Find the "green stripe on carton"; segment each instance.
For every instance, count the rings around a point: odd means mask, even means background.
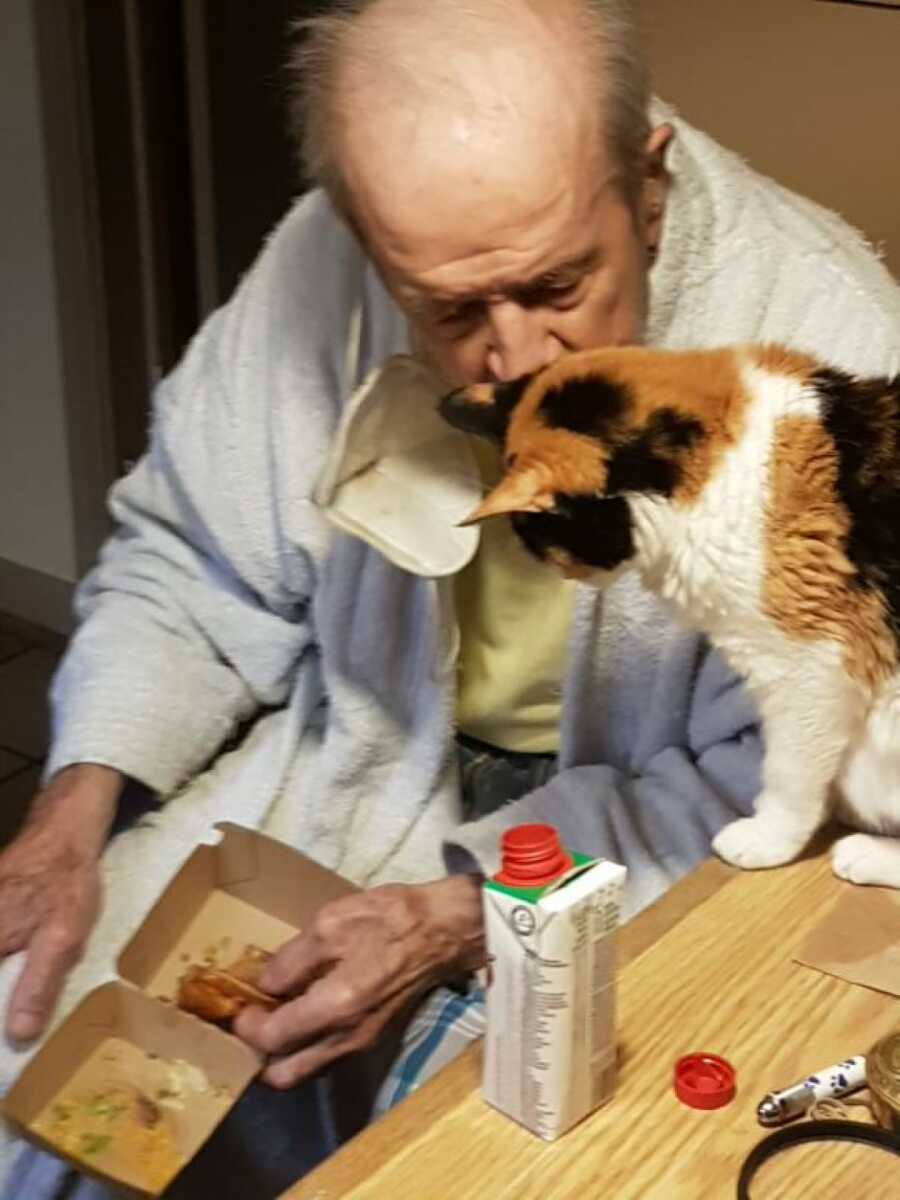
[[[518,888],[502,884],[493,879],[487,879],[484,884],[485,889],[493,890],[530,903],[535,903],[547,890],[553,883],[537,887],[525,888]],[[593,857],[575,852],[570,852],[575,867],[582,867],[590,865],[598,860]]]

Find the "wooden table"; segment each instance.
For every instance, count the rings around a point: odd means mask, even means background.
[[[854,1053],[865,1053],[876,1039],[900,1024],[900,1006],[895,998],[840,981],[792,962],[792,954],[847,885],[836,880],[824,855],[769,872],[741,873],[714,860],[706,863],[620,931],[619,1012],[621,1072],[614,1100],[556,1143],[546,1144],[485,1105],[480,1098],[480,1044],[470,1050],[288,1192],[283,1200],[592,1200],[731,1200],[741,1160],[763,1134],[755,1119],[756,1104],[765,1093]],[[752,1192],[765,1200],[817,1199],[896,1200],[900,1197],[900,1159],[866,1148],[834,1145],[794,1149],[762,1169]],[[673,1063],[680,1054],[699,1050],[723,1054],[738,1070],[738,1095],[729,1107],[701,1113],[681,1106],[670,1089]]]

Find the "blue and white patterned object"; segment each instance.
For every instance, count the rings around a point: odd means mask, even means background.
[[[804,1081],[804,1085],[812,1090],[814,1101],[825,1099],[842,1097],[865,1086],[865,1056],[854,1056],[822,1071],[810,1076]]]
[[[483,1036],[485,1028],[485,1007],[483,989],[479,988],[464,996],[443,986],[430,993],[420,1006],[407,1029],[401,1049],[379,1091],[372,1118],[378,1117],[405,1098],[461,1053],[476,1038]]]

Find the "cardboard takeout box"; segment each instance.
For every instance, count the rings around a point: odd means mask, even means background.
[[[28,1139],[72,1162],[79,1170],[114,1184],[128,1194],[157,1197],[193,1158],[262,1067],[262,1057],[229,1032],[178,1009],[173,1003],[179,979],[191,962],[234,960],[248,943],[272,952],[297,933],[324,902],[355,890],[353,885],[283,843],[236,825],[222,824],[219,844],[198,846],[178,871],[116,961],[119,978],[92,991],[49,1038],[21,1074],[3,1103],[4,1114]]]

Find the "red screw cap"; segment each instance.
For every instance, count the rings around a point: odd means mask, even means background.
[[[573,859],[562,849],[557,831],[552,826],[540,824],[525,824],[504,831],[501,844],[502,862],[500,871],[493,877],[497,882],[510,887],[528,888],[545,886],[557,879],[573,866]]]
[[[674,1072],[674,1089],[681,1103],[696,1109],[710,1110],[725,1106],[733,1100],[736,1090],[736,1074],[734,1068],[724,1059],[714,1054],[697,1053],[684,1056],[676,1062]]]

